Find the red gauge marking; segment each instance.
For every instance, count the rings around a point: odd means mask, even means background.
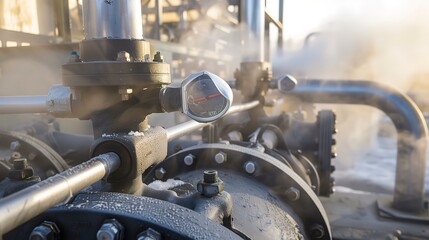
[[[207,99],[209,99],[222,95],[219,93],[214,93],[216,94],[212,94],[207,97]]]
[[[194,99],[194,102],[197,102],[195,103],[205,101],[210,99],[221,95],[220,93],[214,93],[216,94],[212,94],[206,97],[203,97]]]

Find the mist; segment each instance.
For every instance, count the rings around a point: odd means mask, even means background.
[[[426,79],[429,75],[429,17],[427,13],[429,9],[429,1],[387,1],[383,0],[367,1],[322,1],[309,1],[295,5],[289,1],[285,2],[285,26],[292,26],[285,43],[286,47],[283,51],[273,50],[273,69],[275,74],[290,73],[299,78],[338,79],[368,80],[377,81],[411,95],[420,107],[424,107],[425,90],[429,85]],[[396,134],[390,121],[381,111],[368,107],[331,105],[318,108],[332,108],[337,112],[339,133],[336,137],[338,143],[337,150],[339,157],[334,162],[338,169],[337,176],[345,179],[355,177],[361,179],[375,178],[371,182],[388,190],[393,189],[396,153]],[[354,174],[357,169],[364,170],[365,174]],[[305,42],[306,35],[313,33]],[[304,11],[304,4],[310,10]],[[375,165],[384,167],[371,167]]]

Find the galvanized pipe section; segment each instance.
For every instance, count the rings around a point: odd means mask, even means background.
[[[30,113],[47,113],[47,96],[5,96],[0,98],[0,114],[9,114]]]
[[[41,182],[4,198],[0,200],[0,237],[7,233],[13,229],[48,209],[58,204],[68,201],[73,195],[107,176],[118,168],[120,164],[120,158],[114,153],[106,153],[93,158],[87,161]]]
[[[393,207],[399,210],[410,212],[418,212],[423,209],[424,199],[424,185],[426,160],[427,138],[427,127],[422,113],[416,105],[409,97],[390,87],[372,81],[326,80],[304,80],[297,85],[293,91],[287,93],[288,95],[300,98],[305,101],[316,103],[355,104],[369,105],[377,108],[385,112],[392,120],[396,128],[398,137],[397,142],[396,178],[395,183]]]
[[[143,39],[142,15],[141,12],[141,0],[83,0],[83,9],[84,29],[85,39],[115,38],[124,39]]]
[[[163,0],[155,0],[155,7],[156,11],[155,16],[155,26],[154,24],[156,39],[159,40],[160,40],[161,36],[161,27],[163,23]]]
[[[199,129],[212,123],[202,123],[191,120],[174,126],[167,129],[167,137],[168,141],[170,141],[178,138],[184,135]],[[253,108],[259,105],[261,103],[258,101],[253,101],[244,104],[236,105],[231,107],[225,115],[226,116],[235,113],[248,110]]]
[[[242,25],[242,40],[243,62],[264,62],[264,50],[265,46],[264,42],[265,26],[265,1],[259,0],[241,0],[240,5],[240,21]]]

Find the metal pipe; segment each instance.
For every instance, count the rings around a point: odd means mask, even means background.
[[[283,15],[284,7],[284,0],[279,0],[279,21],[281,25],[281,29],[279,26],[278,31],[279,29],[278,36],[278,47],[281,51],[283,48],[283,29],[284,19]]]
[[[32,186],[8,196],[0,200],[0,237],[46,210],[58,204],[66,202],[75,194],[85,188],[106,177],[120,166],[120,157],[114,153],[106,153],[93,158],[88,161],[78,165]]]
[[[5,96],[0,98],[0,114],[9,114],[30,113],[47,113],[47,96]]]
[[[242,60],[246,62],[249,61],[264,62],[264,51],[265,45],[264,41],[265,27],[265,1],[259,0],[241,0],[240,5],[240,20],[241,24],[244,24],[242,31],[243,58]],[[253,51],[249,51],[250,48]]]
[[[69,5],[69,1],[67,0],[57,0],[59,1],[55,1],[56,11],[55,10],[57,21],[58,33],[63,39],[63,43],[70,43],[72,39],[71,33],[70,14]]]
[[[157,40],[160,40],[161,36],[161,26],[163,23],[163,0],[155,0],[155,7],[156,11],[155,18],[155,26],[154,24],[155,30],[155,35]]]
[[[191,120],[174,126],[167,129],[167,137],[168,141],[170,141],[180,137],[191,132],[199,129],[212,123],[202,123]],[[226,116],[235,113],[248,110],[253,108],[259,105],[260,103],[258,100],[254,101],[243,104],[232,106],[225,115]]]
[[[427,134],[427,127],[423,115],[417,106],[409,97],[390,87],[372,81],[326,80],[305,80],[296,86],[294,90],[287,93],[288,95],[300,98],[305,101],[316,103],[355,104],[361,104],[375,107],[385,112],[392,119],[397,131],[397,150],[396,175],[394,192],[393,207],[396,209],[408,212],[417,212],[423,210],[424,200],[424,184],[426,164]]]
[[[126,39],[143,39],[142,15],[141,12],[141,0],[128,0],[124,1],[110,0],[83,0],[83,9],[84,29],[85,39],[115,38]]]

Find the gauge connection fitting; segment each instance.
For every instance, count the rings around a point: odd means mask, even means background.
[[[180,86],[172,84],[162,89],[160,93],[160,100],[162,107],[165,112],[171,112],[180,110],[189,117],[198,122],[212,122],[222,117],[227,112],[233,101],[233,93],[226,81],[216,75],[206,71],[202,71],[190,75],[182,82]]]

